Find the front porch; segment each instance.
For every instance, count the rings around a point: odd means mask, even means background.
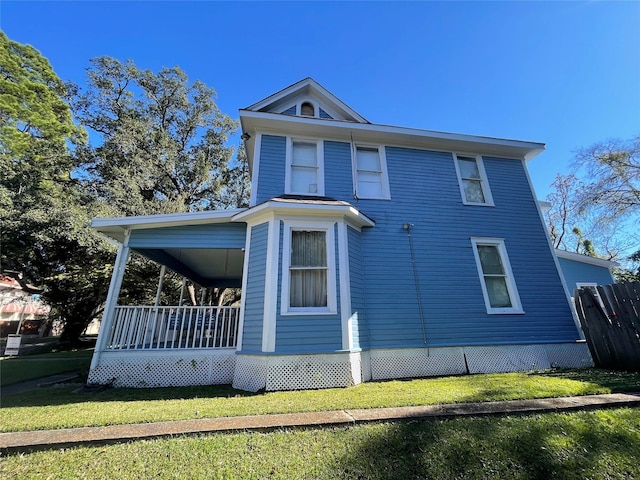
[[[220,306],[206,297],[213,289],[238,288],[242,287],[246,224],[230,222],[237,210],[94,220],[93,225],[96,230],[119,247],[88,381],[94,383],[134,387],[173,386],[224,383],[232,383],[235,363],[235,353],[239,343],[241,323],[240,305]],[[130,253],[142,255],[161,266],[155,303],[151,305],[119,305],[118,299]],[[167,269],[181,276],[183,280],[179,300],[176,293],[172,305],[161,305],[163,283]]]

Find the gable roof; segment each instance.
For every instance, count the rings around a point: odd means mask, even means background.
[[[253,162],[256,145],[255,138],[258,133],[282,135],[284,131],[288,135],[304,137],[322,137],[339,141],[370,143],[440,151],[486,155],[528,161],[544,151],[545,147],[543,143],[436,131],[376,124],[369,122],[313,79],[308,77],[244,109],[239,110],[241,127],[249,164],[249,171],[253,173]],[[286,109],[310,97],[320,106],[325,106],[342,118],[322,118],[285,113]]]
[[[579,262],[607,268],[613,268],[621,266],[618,262],[584,255],[564,250],[556,249],[555,252],[558,257]]]
[[[310,97],[329,108],[340,116],[340,120],[361,123],[370,123],[363,117],[350,107],[326,89],[311,77],[309,77],[297,82],[242,110],[258,112],[265,112],[276,113],[293,101],[298,98]]]

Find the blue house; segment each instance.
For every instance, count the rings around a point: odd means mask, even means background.
[[[120,244],[89,381],[130,386],[150,386],[225,383],[249,391],[339,387],[372,380],[441,375],[588,366],[593,364],[580,330],[527,173],[526,162],[544,150],[544,144],[372,124],[309,77],[239,112],[250,165],[252,191],[249,209],[93,220],[93,228]],[[127,259],[133,250],[205,287],[242,287],[241,305],[232,307],[187,305],[119,306],[117,300]]]
[[[609,285],[616,282],[611,272],[612,268],[619,267],[619,263],[615,262],[558,249],[555,253],[557,257],[568,289],[572,295],[574,289],[584,287],[594,287],[598,285]]]

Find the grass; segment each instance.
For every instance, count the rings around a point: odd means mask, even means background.
[[[38,452],[25,455],[11,455],[1,460],[0,477],[16,479],[65,479],[69,478],[118,479],[229,479],[233,478],[252,479],[412,479],[416,478],[451,479],[623,479],[640,478],[640,409],[621,409],[519,416],[448,419],[370,424],[347,427],[303,430],[282,430],[268,433],[243,432],[139,441],[107,446],[89,446]]]
[[[70,372],[77,372],[88,370],[93,352],[92,350],[65,351],[14,357],[8,357],[0,360],[0,386],[5,386],[21,382],[56,374]]]
[[[254,394],[235,390],[228,386],[216,386],[148,389],[112,389],[96,393],[84,393],[74,386],[51,389],[37,389],[26,395],[4,395],[2,401],[0,431],[18,431],[150,422],[213,417],[383,407],[571,396],[628,391],[640,391],[640,374],[616,372],[594,369],[586,370],[456,376],[402,381],[372,382],[345,389],[335,389],[288,392],[273,392]]]

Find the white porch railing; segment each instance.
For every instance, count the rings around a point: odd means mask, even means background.
[[[106,350],[149,350],[211,348],[236,348],[240,307],[217,307],[211,306],[203,307],[181,306],[116,306],[114,319],[106,346]]]

